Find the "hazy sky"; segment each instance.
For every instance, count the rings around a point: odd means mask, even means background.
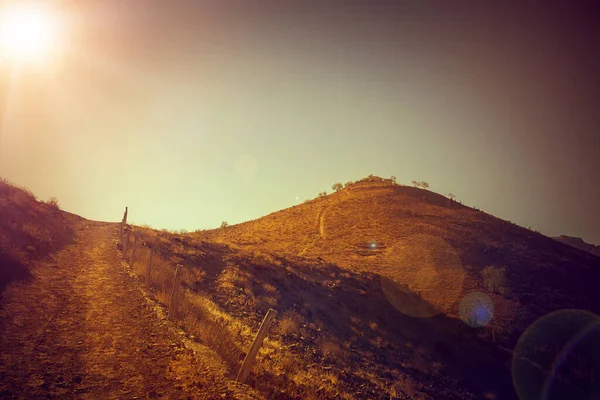
[[[60,65],[51,74],[0,68],[0,88],[3,124],[0,133],[0,174],[34,191],[42,200],[55,195],[64,209],[92,219],[119,221],[127,204],[132,222],[160,228],[193,230],[249,220],[298,203],[337,183],[372,175],[397,176],[400,183],[423,179],[438,193],[454,192],[462,202],[524,226],[531,226],[548,235],[569,234],[600,244],[600,77],[600,13],[590,9],[501,10],[458,6],[399,6],[397,2],[313,2],[297,2],[295,7],[277,2],[261,2],[259,7],[230,3],[227,7],[202,1],[72,0],[59,4],[69,28]]]

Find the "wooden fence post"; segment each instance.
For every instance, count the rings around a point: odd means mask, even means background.
[[[128,207],[126,206],[124,215],[123,220],[125,226],[127,223],[127,217],[128,211]]]
[[[153,254],[152,249],[148,249],[147,265],[146,270],[145,283],[147,287],[150,287],[150,281],[151,277],[150,272],[151,274],[151,268],[152,258]]]
[[[120,224],[119,231],[119,240],[118,242],[121,247],[123,243],[123,219]]]
[[[129,240],[129,236],[130,232],[128,229],[125,234],[123,245],[123,256],[125,259],[125,255],[126,253]]]
[[[130,264],[133,267],[135,259],[135,255],[138,238],[138,236],[134,234],[134,238],[132,250]]]
[[[247,355],[246,356],[237,376],[236,381],[243,383],[247,378],[251,370],[255,360],[256,356],[271,325],[277,313],[274,309],[269,309],[266,315],[261,324],[258,332]]]
[[[179,285],[180,267],[181,266],[177,266],[176,269],[174,281],[172,290],[169,303],[168,316],[168,320],[172,320],[175,314],[176,302],[177,293]]]

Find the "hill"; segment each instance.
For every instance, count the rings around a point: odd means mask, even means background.
[[[80,217],[60,210],[55,200],[47,202],[38,201],[34,195],[28,190],[10,183],[4,179],[0,178],[0,294],[11,281],[28,277],[30,262],[38,260],[55,251],[71,241],[74,234],[72,226]]]
[[[267,308],[276,308],[280,315],[274,338],[266,342],[250,384],[272,398],[419,398],[426,399],[479,398],[494,399],[517,398],[515,391],[542,390],[543,385],[526,380],[556,378],[553,391],[579,398],[576,391],[596,390],[598,382],[566,362],[562,376],[554,377],[552,364],[565,345],[563,336],[546,338],[545,347],[530,338],[543,315],[558,318],[554,326],[577,326],[572,320],[587,321],[587,315],[551,314],[560,310],[580,309],[595,313],[600,312],[600,294],[593,283],[600,279],[600,258],[429,191],[395,184],[375,177],[352,184],[337,192],[254,220],[220,229],[181,234],[138,227],[132,228],[163,258],[185,267],[186,313],[182,320],[203,341],[212,342],[234,372]],[[598,368],[596,353],[573,358]],[[215,343],[215,332],[224,341],[229,345]]]
[[[580,249],[589,252],[598,256],[600,256],[600,246],[587,243],[583,239],[576,237],[572,237],[564,235],[554,238],[555,239],[561,242]]]

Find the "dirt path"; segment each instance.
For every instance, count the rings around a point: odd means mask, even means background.
[[[170,399],[208,399],[239,398],[231,382],[226,379],[227,372],[216,354],[203,346],[192,343],[170,323],[166,321],[160,308],[142,294],[139,283],[129,276],[121,265],[120,253],[115,248],[116,224],[98,223],[84,220],[78,228],[77,240],[49,259],[32,268],[33,280],[17,283],[6,290],[0,310],[0,398],[38,399],[43,398],[124,399],[159,398]]]
[[[324,215],[328,207],[329,206],[324,206],[320,211],[317,220],[317,224],[318,232],[321,238],[325,240],[325,226]]]

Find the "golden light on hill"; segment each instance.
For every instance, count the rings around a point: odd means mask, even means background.
[[[45,64],[60,49],[61,45],[62,28],[58,12],[46,2],[24,2],[10,2],[0,7],[0,61],[20,64]]]
[[[450,311],[451,307],[455,304],[462,292],[465,273],[459,257],[454,249],[441,238],[432,235],[418,234],[401,240],[390,248],[386,256],[390,261],[380,269],[382,290],[390,303],[405,315],[421,318],[426,318]]]

